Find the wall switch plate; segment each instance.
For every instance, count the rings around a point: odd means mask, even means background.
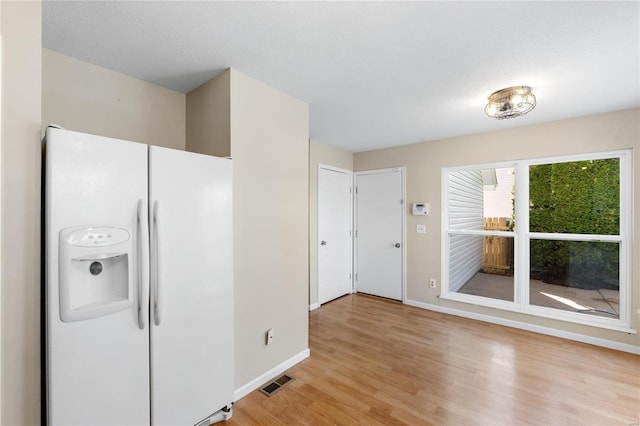
[[[429,281],[429,287],[432,288],[436,288],[436,279],[432,278],[430,278]]]
[[[416,224],[416,232],[420,234],[425,234],[426,232],[426,225],[422,224],[418,224],[417,226]]]
[[[273,341],[274,337],[274,331],[273,329],[269,329],[266,333],[266,345],[270,345]]]

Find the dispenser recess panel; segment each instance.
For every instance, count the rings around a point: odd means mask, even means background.
[[[59,262],[59,275],[60,319],[65,322],[82,321],[114,313],[126,309],[131,305],[132,293],[129,277],[129,261],[132,257],[130,233],[125,229],[113,226],[82,226],[62,229],[60,233]]]

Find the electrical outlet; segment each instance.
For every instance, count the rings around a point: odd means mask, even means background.
[[[270,345],[273,341],[274,337],[274,331],[273,329],[269,329],[266,333],[266,345]]]
[[[436,279],[434,278],[430,278],[429,281],[429,287],[432,288],[436,288]]]
[[[417,226],[416,224],[416,232],[420,234],[425,234],[426,232],[426,225],[422,224],[418,224]]]

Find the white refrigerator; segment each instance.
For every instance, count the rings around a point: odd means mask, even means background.
[[[233,288],[231,160],[85,134],[49,127],[45,139],[45,237],[46,385],[47,419],[49,425],[204,425],[228,418],[233,397]]]

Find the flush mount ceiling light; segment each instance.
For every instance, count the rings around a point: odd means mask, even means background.
[[[498,119],[505,119],[517,117],[526,114],[536,106],[536,97],[532,94],[530,86],[515,86],[496,91],[489,96],[489,103],[485,106],[484,110],[487,116]]]

